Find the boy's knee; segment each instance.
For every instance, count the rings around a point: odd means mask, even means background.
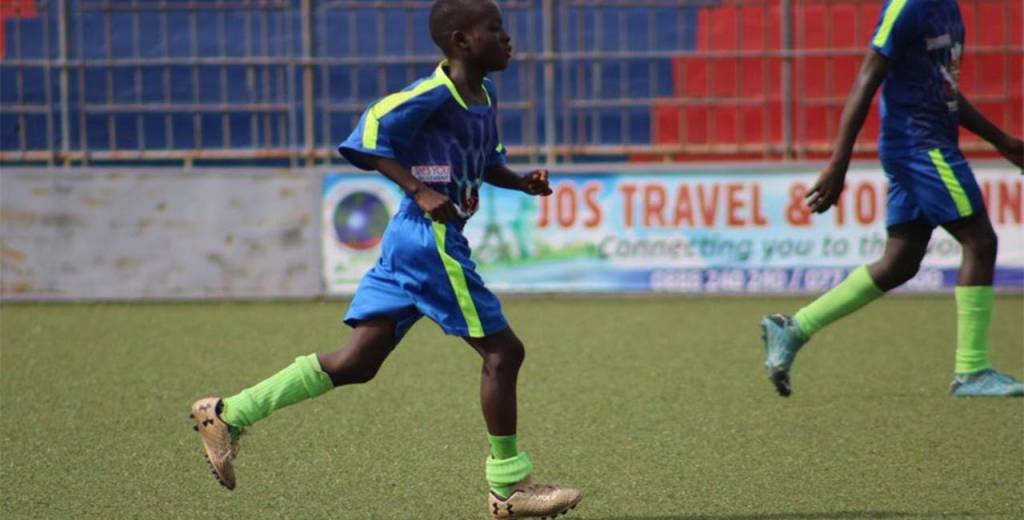
[[[921,264],[920,260],[914,261],[913,259],[885,258],[880,261],[871,269],[871,273],[873,280],[878,288],[884,291],[888,291],[897,287],[912,279],[918,272]]]
[[[899,286],[915,277],[919,271],[921,263],[919,260],[915,262],[906,262],[894,267],[893,272]]]
[[[996,258],[998,250],[998,238],[993,231],[990,233],[985,233],[965,243],[964,247],[977,257],[986,260],[994,260]]]
[[[343,357],[339,358],[329,358],[321,361],[322,369],[331,379],[335,386],[354,384],[362,384],[371,381],[376,375],[381,365],[367,360],[355,360],[349,357]]]
[[[496,372],[513,372],[518,371],[525,359],[525,348],[521,341],[517,338],[512,338],[486,356],[486,361],[487,369]]]
[[[379,365],[363,365],[351,367],[339,374],[339,379],[332,378],[337,384],[339,380],[344,381],[344,384],[362,384],[371,381],[376,375],[380,367]]]

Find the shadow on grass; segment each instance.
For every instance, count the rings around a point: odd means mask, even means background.
[[[916,513],[893,511],[840,511],[842,512],[778,513],[751,514],[695,515],[669,516],[620,516],[593,518],[584,517],[588,520],[836,520],[924,518],[968,518],[974,515],[986,515],[999,513]]]

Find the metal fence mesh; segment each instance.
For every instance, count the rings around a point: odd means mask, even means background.
[[[429,0],[5,0],[0,7],[0,161],[7,163],[77,164],[127,161],[140,162],[276,161],[296,166],[339,161],[333,146],[345,137],[367,104],[429,72],[440,57],[428,35]],[[501,3],[517,56],[508,70],[495,75],[501,106],[500,131],[514,158],[536,161],[808,158],[825,154],[836,133],[841,108],[878,17],[881,2],[852,0],[515,0]],[[1024,48],[1022,6],[1018,0],[967,0],[960,2],[968,37],[961,87],[995,123],[1019,134],[1023,128]],[[879,126],[875,112],[858,142],[860,151],[872,151]],[[966,150],[986,150],[978,140],[966,138]]]

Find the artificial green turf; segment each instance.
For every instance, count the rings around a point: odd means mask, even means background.
[[[889,297],[822,332],[800,356],[794,371],[794,397],[778,398],[763,373],[758,321],[762,312],[795,310],[803,299],[508,299],[507,315],[528,348],[520,382],[520,440],[538,466],[537,476],[580,486],[586,498],[570,518],[655,520],[688,519],[1024,518],[1024,399],[953,399],[947,393],[954,349],[955,307],[952,298]],[[416,326],[371,384],[341,389],[274,414],[243,439],[236,492],[223,491],[209,475],[187,418],[189,401],[207,394],[227,394],[266,377],[302,354],[334,348],[350,335],[340,324],[345,302],[224,304],[220,303],[17,305],[0,306],[0,412],[2,468],[0,515],[4,518],[281,518],[486,519],[483,465],[487,444],[477,398],[479,363],[475,353],[425,320]],[[997,299],[992,333],[994,365],[1019,377],[1024,369],[1024,298],[1014,296]]]

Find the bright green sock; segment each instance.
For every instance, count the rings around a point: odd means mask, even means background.
[[[491,489],[503,498],[507,498],[511,492],[514,485],[528,476],[533,469],[532,463],[525,452],[518,452],[515,456],[499,459],[492,455],[486,459],[486,477]]]
[[[322,371],[316,353],[296,358],[295,362],[269,378],[235,395],[223,400],[222,419],[230,425],[240,429],[257,422],[276,410],[303,400],[318,396],[333,388],[333,384],[329,376]]]
[[[497,459],[506,459],[514,457],[518,454],[517,443],[517,436],[514,434],[511,435],[501,436],[488,435],[488,439],[491,447],[491,456]]]
[[[988,349],[988,335],[994,298],[993,288],[989,286],[959,286],[954,289],[957,308],[957,342],[955,372],[962,374],[973,373],[990,368]]]
[[[866,266],[861,266],[850,273],[844,281],[805,307],[799,310],[795,316],[798,328],[803,336],[808,339],[826,326],[849,314],[854,312],[883,295],[884,291],[880,290],[872,279]]]
[[[503,436],[497,436],[488,434],[488,438],[491,448],[491,459],[500,460],[512,459],[518,455],[517,442],[517,437],[515,434]],[[512,488],[511,484],[496,484],[492,482],[490,487],[500,495],[504,497],[508,496]]]

